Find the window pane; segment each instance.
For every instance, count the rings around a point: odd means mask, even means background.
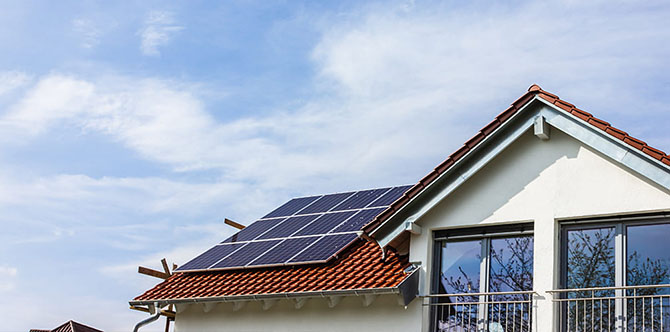
[[[481,240],[473,241],[453,242],[445,243],[442,249],[442,255],[440,283],[440,293],[456,293],[479,292],[481,249]]]
[[[667,239],[670,234],[670,224],[656,224],[650,225],[628,226],[626,239],[627,243],[627,266],[626,281],[628,286],[638,286],[664,284],[668,283],[668,265],[670,261],[670,244]],[[669,295],[668,288],[660,288],[650,287],[648,288],[628,289],[625,294],[631,297],[627,300],[628,328],[632,331],[642,331],[644,327],[656,326],[658,330],[667,330],[670,326],[668,322],[670,318],[667,313],[668,305],[668,298],[653,295]]]
[[[670,224],[657,224],[653,225],[631,226],[627,227],[627,285],[650,285],[665,284],[670,282],[669,274],[670,256],[670,241],[667,240],[670,235]]]
[[[567,246],[567,288],[577,288],[604,287],[615,286],[615,231],[614,227],[568,231]]]
[[[491,247],[489,291],[494,292],[527,291],[532,290],[533,264],[533,237],[520,237],[493,239],[491,241]]]
[[[439,291],[443,294],[466,293],[474,293],[479,292],[481,257],[481,240],[474,241],[450,242],[442,244]],[[451,296],[437,299],[437,329],[443,331],[476,331],[478,322],[478,313],[480,307],[477,303],[479,296]]]

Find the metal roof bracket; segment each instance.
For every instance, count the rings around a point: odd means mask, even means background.
[[[536,116],[534,120],[534,135],[541,139],[542,140],[549,140],[550,127],[543,116],[539,115],[541,116]]]
[[[414,220],[410,221],[406,221],[405,226],[405,230],[415,235],[420,235],[422,232],[422,228],[414,222],[416,221]]]

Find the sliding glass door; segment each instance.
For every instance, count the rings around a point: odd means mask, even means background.
[[[434,285],[434,293],[445,295],[437,298],[434,315],[436,331],[507,331],[513,328],[517,331],[527,331],[530,326],[530,295],[516,292],[532,291],[533,261],[533,237],[527,229],[523,232],[493,232],[489,229],[484,235],[475,231],[469,235],[446,236],[435,243],[438,247],[437,281]]]
[[[564,288],[574,290],[561,293],[566,300],[562,306],[562,325],[563,330],[581,331],[628,330],[632,331],[665,330],[670,329],[669,303],[670,289],[667,285],[670,281],[670,224],[665,220],[639,220],[600,224],[564,226],[563,261],[564,273],[562,278]]]

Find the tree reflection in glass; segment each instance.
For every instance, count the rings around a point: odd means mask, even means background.
[[[485,310],[485,321],[495,325],[487,328],[495,330],[506,330],[527,331],[530,327],[530,308],[528,303],[523,303],[529,295],[509,295],[469,296],[464,294],[483,292],[504,292],[532,290],[533,262],[533,239],[530,235],[521,237],[494,238],[472,241],[448,242],[442,247],[439,292],[445,294],[462,294],[441,299],[438,309],[438,331],[476,331],[480,310]],[[485,271],[481,253],[483,244],[491,245],[486,257],[489,261],[489,271]],[[485,277],[487,289],[483,289],[479,283],[483,272]],[[481,300],[498,303],[479,304]]]
[[[567,288],[573,289],[582,288],[607,287],[615,286],[615,227],[610,227],[589,229],[573,230],[567,232]],[[614,301],[608,299],[604,302],[593,303],[579,302],[568,302],[567,307],[568,322],[574,322],[574,331],[585,331],[591,324],[583,325],[576,322],[589,322],[596,326],[605,326],[611,329],[615,328]],[[569,298],[605,297],[610,298],[614,296],[614,290],[606,290],[596,292],[588,291],[568,293]],[[573,329],[573,326],[568,326],[567,329]]]
[[[627,226],[627,286],[634,286],[669,284],[670,244],[668,237],[670,233],[670,224],[655,224],[651,225]],[[661,297],[670,293],[668,288],[647,287],[643,288],[626,290],[626,294],[630,297],[627,302],[628,325],[631,330],[640,330],[644,327],[654,326],[661,327],[665,330],[670,329],[668,310],[668,297]]]
[[[439,293],[448,294],[476,293],[480,290],[481,240],[473,241],[447,242],[442,246]],[[453,305],[457,303],[476,303],[479,297],[459,295],[446,298],[440,298],[438,309],[438,331],[475,331],[477,326],[479,306],[475,304]]]

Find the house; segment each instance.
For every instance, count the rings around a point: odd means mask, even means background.
[[[294,199],[248,227],[247,234],[265,231],[266,243],[257,243],[263,235],[244,235],[246,229],[181,267],[181,271],[129,302],[133,306],[161,314],[168,305],[175,305],[175,331],[658,331],[670,329],[670,162],[669,156],[535,85],[420,181],[411,187],[386,188],[387,192],[365,191]],[[322,237],[334,237],[331,214],[337,211],[328,204],[344,204],[354,196],[385,195],[396,189],[396,197],[375,208],[368,204],[337,225],[351,224],[359,228],[338,244],[301,239],[298,228],[325,227]],[[243,259],[234,253],[247,246],[263,249]],[[303,220],[302,225],[269,224],[273,217],[283,220]],[[313,203],[321,208],[317,219],[305,219]],[[274,247],[291,257],[268,259]],[[295,242],[312,241],[298,248],[280,244],[291,239]],[[256,264],[259,260],[278,264]],[[271,240],[285,235],[285,240]]]
[[[50,330],[36,329],[31,329],[30,332],[104,332],[86,325],[70,320],[55,328]]]

